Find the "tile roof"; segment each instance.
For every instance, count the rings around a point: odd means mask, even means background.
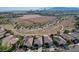
[[[5,45],[10,46],[11,44],[15,44],[18,40],[18,38],[16,38],[12,35],[9,36],[4,38],[3,37],[2,43],[3,41],[2,45]]]
[[[52,39],[47,35],[42,36],[44,37],[44,43],[47,43],[52,44],[53,40],[52,42]]]
[[[24,38],[24,45],[29,46],[27,47],[31,47],[33,42],[33,37],[27,36]]]
[[[67,40],[71,40],[73,38],[67,34],[61,34],[63,35],[59,35],[64,39]]]
[[[40,45],[41,46],[43,44],[42,37],[36,37],[38,38],[34,40],[34,44]]]

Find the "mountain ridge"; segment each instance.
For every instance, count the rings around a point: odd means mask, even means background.
[[[55,11],[68,11],[73,10],[71,11],[79,10],[79,7],[51,7],[53,8],[48,8],[48,10]]]

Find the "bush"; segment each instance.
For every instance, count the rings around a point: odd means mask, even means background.
[[[78,29],[79,29],[79,22],[78,20],[75,24],[75,28]]]
[[[64,33],[67,34],[71,31],[68,30],[65,30]]]
[[[11,46],[13,47],[7,48],[8,49],[4,51],[7,52],[11,52],[16,49],[16,45],[15,44],[13,45]]]
[[[53,40],[54,35],[52,34],[50,36]]]
[[[46,42],[43,46],[43,48],[49,48],[49,44],[47,43]]]
[[[14,35],[14,33],[10,30],[5,29],[6,33],[11,33],[9,34]]]
[[[14,45],[13,45],[9,47],[5,46],[0,46],[0,52],[13,52],[11,51],[15,50],[16,46]]]
[[[74,30],[73,28],[71,32],[76,32],[75,28]]]
[[[69,45],[73,43],[72,42],[71,40],[67,40],[67,44]]]

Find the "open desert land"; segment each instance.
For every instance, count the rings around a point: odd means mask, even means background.
[[[52,23],[50,25],[47,24],[45,27],[42,28],[32,29],[31,30],[24,30],[24,31],[23,30],[19,31],[21,33],[21,32],[26,34],[39,34],[39,35],[44,35],[44,34],[50,35],[50,34],[56,34],[58,31],[61,31],[66,29],[69,29],[70,30],[74,28],[75,20],[74,20],[74,17],[71,16],[71,17],[68,17],[61,21],[60,19],[57,19],[57,17],[54,16],[40,16],[40,17],[36,17],[36,18],[35,17],[34,18],[32,17],[31,19],[30,16],[29,17],[26,16],[26,17],[24,16],[24,17],[22,17],[23,19],[22,19],[22,21],[21,21],[24,24],[24,23],[32,22],[33,23],[34,22],[34,23],[45,23],[45,22],[48,22],[51,21]],[[23,18],[25,17],[26,19]],[[28,17],[29,19],[27,19]],[[32,15],[31,15],[32,16]],[[33,16],[34,16],[34,15]],[[24,20],[23,20],[24,19]]]
[[[73,16],[71,16],[63,17],[64,20],[59,19],[55,16],[43,16],[39,15],[35,14],[37,15],[33,14],[35,15],[25,15],[21,17],[16,18],[13,22],[14,22],[13,24],[8,24],[4,25],[6,24],[2,25],[2,26],[7,29],[10,30],[12,30],[13,31],[15,35],[19,35],[17,34],[22,35],[29,34],[29,35],[33,34],[31,35],[46,35],[55,34],[59,31],[62,31],[66,29],[70,29],[74,28],[74,25],[75,21]],[[15,26],[15,22],[16,22],[20,24],[18,25],[22,25],[23,26],[19,29],[15,29],[14,26]],[[35,24],[37,25],[37,28],[32,28],[30,29],[22,27],[24,26],[29,26],[30,27],[31,26],[36,27]],[[41,23],[42,24],[42,28],[38,27],[38,25],[39,27]]]

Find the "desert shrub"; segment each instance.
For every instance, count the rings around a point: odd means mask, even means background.
[[[43,46],[43,48],[49,48],[49,44],[47,43],[46,42]]]
[[[64,33],[67,34],[71,31],[68,30],[64,30]]]
[[[72,44],[72,41],[70,40],[68,40],[66,41],[68,45]]]
[[[78,29],[79,29],[79,22],[78,20],[75,24],[75,28]]]
[[[6,33],[11,33],[9,34],[14,35],[14,33],[10,30],[5,29]]]

